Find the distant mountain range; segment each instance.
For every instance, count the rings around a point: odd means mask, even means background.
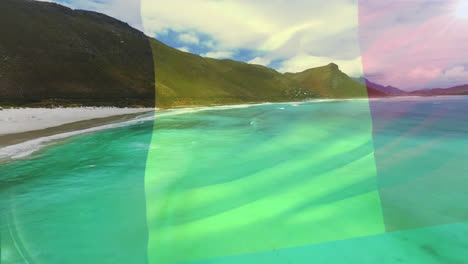
[[[468,84],[464,84],[466,85],[462,85],[449,88],[439,88],[431,89],[419,90],[411,92],[409,93],[412,95],[428,96],[447,95],[468,95]]]
[[[316,98],[346,98],[395,96],[408,94],[398,88],[378,85],[362,78],[354,80],[341,71],[335,63],[297,73],[280,73],[271,68],[230,60],[220,60],[202,57],[175,49],[145,35],[127,24],[105,15],[90,11],[74,10],[57,4],[30,0],[0,0],[0,105],[27,105],[32,106],[57,105],[86,105],[147,106],[172,107],[262,102],[269,101],[274,102],[300,100]],[[466,85],[449,89],[437,89],[410,94],[419,95],[454,94],[467,94]]]
[[[352,78],[356,81],[362,84],[364,84],[371,88],[381,92],[389,96],[430,96],[451,95],[468,95],[468,84],[447,88],[422,89],[408,92],[392,86],[383,86],[372,82],[362,77],[358,78]]]
[[[353,78],[354,80],[371,88],[381,92],[387,95],[392,96],[401,95],[406,94],[406,92],[402,90],[395,87],[389,86],[383,86],[376,83],[374,83],[368,80],[363,77],[359,77],[361,78]]]

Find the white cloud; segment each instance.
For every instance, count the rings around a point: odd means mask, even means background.
[[[178,39],[186,44],[197,45],[207,48],[211,51],[201,55],[220,58],[233,58],[236,50],[249,50],[259,52],[266,55],[251,60],[252,63],[266,65],[275,60],[288,60],[284,67],[288,66],[300,69],[299,65],[308,65],[299,58],[304,55],[308,57],[330,57],[326,61],[348,60],[358,57],[360,52],[357,34],[358,14],[357,0],[336,0],[332,1],[310,0],[289,1],[285,0],[193,0],[189,1],[181,0],[104,0],[97,2],[93,0],[72,0],[67,5],[71,7],[102,12],[127,22],[131,25],[144,31],[147,35],[156,37],[167,34],[169,29],[179,34]],[[212,40],[202,41],[194,32],[199,32]]]
[[[176,48],[179,50],[185,52],[190,52],[190,49],[187,47],[178,47],[180,48]]]
[[[206,57],[217,59],[221,59],[232,58],[234,54],[230,51],[212,51],[214,52],[209,52],[202,54],[200,54],[201,56]]]
[[[200,41],[198,37],[193,33],[181,33],[183,34],[179,34],[178,39],[183,42],[189,44],[198,45]]]
[[[266,66],[268,66],[271,62],[272,61],[264,57],[255,57],[255,58],[247,62],[251,64],[256,64]]]
[[[456,66],[449,69],[444,72],[444,77],[448,79],[449,80],[453,81],[468,80],[468,70],[463,66]]]
[[[436,67],[415,67],[408,72],[407,77],[416,81],[429,81],[434,79],[441,75],[441,69],[440,69]]]
[[[456,65],[448,68],[444,70],[439,70],[440,74],[440,78],[438,75],[438,78],[431,82],[430,87],[449,87],[464,84],[468,84],[468,68],[464,68],[466,67],[462,65]]]
[[[199,44],[211,49],[212,57],[222,54],[224,58],[233,56],[227,53],[242,49],[262,52],[265,56],[253,59],[252,62],[265,65],[275,60],[290,60],[295,57],[296,69],[300,64],[297,57],[303,54],[310,57],[330,57],[327,61],[352,60],[360,55],[358,36],[358,12],[357,1],[351,0],[338,0],[325,2],[317,0],[299,0],[295,1],[277,0],[273,1],[261,0],[256,1],[246,0],[174,0],[170,1],[160,0],[142,0],[142,18],[145,32],[149,34],[158,34],[169,29],[183,34],[187,32],[199,32],[210,37],[214,42],[199,42]]]
[[[298,55],[282,63],[279,70],[281,72],[299,72],[309,68],[322,66],[328,64],[332,62],[338,65],[341,71],[351,76],[356,77],[363,75],[361,56],[351,60],[345,60],[335,59],[327,57],[321,57],[305,55]]]
[[[206,47],[211,49],[215,48],[215,44],[214,41],[210,40],[206,41],[205,41],[201,43],[202,45]]]
[[[449,65],[460,65],[466,62],[466,35],[460,34],[467,27],[463,20],[454,20],[451,7],[456,0],[380,1],[336,0],[331,1],[315,0],[182,0],[66,0],[64,4],[70,7],[101,12],[126,22],[153,37],[166,35],[170,29],[180,35],[195,32],[200,35],[181,36],[187,45],[181,46],[199,45],[200,49],[192,50],[210,50],[205,55],[238,59],[235,55],[240,54],[243,49],[262,56],[253,59],[249,62],[266,65],[274,61],[285,61],[280,66],[281,71],[300,71],[310,67],[325,65],[331,62],[337,63],[342,70],[350,74],[360,73],[361,69],[356,63],[356,58],[363,54],[366,65],[366,76],[372,75],[375,81],[404,88],[426,86],[426,83],[410,83],[411,77],[433,77],[437,70],[424,68],[430,65],[440,69],[440,75],[434,82],[446,84],[454,82],[467,82],[466,71],[463,67],[445,69]],[[434,19],[443,18],[447,11],[452,12],[449,20],[426,24]],[[408,55],[403,51],[411,51],[416,53]],[[406,45],[409,40],[414,49]],[[440,47],[450,47],[441,52]],[[375,43],[385,38],[389,40]],[[439,62],[434,65],[427,62]],[[201,40],[198,36],[205,36]]]

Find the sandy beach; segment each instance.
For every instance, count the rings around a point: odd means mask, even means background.
[[[20,143],[37,138],[49,136],[56,134],[79,130],[112,123],[125,121],[142,114],[154,111],[154,108],[123,108],[101,107],[83,107],[81,108],[57,108],[53,109],[39,108],[29,108],[5,109],[0,111],[0,148],[3,147]]]

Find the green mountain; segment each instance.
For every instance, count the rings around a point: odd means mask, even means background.
[[[27,0],[0,0],[0,101],[16,104],[30,104],[42,101],[59,104],[121,105],[138,104],[152,105],[154,101],[154,75],[152,53],[148,39],[144,34],[122,22],[98,13],[71,9],[57,4]]]
[[[258,65],[251,65],[246,63],[229,60],[220,60],[205,58],[169,47],[156,40],[151,41],[155,66],[156,86],[156,104],[162,106],[223,104],[232,103],[267,101],[271,100],[277,101],[286,99],[288,86],[281,74],[272,69]]]
[[[172,48],[113,18],[94,12],[70,9],[57,4],[27,0],[0,0],[0,7],[0,87],[0,104],[18,104],[37,105],[52,104],[115,105],[119,106],[136,105],[155,105],[165,107],[244,103],[271,101],[288,101],[312,98],[346,98],[376,96],[385,96],[385,94],[368,88],[348,77],[334,64],[308,70],[298,73],[289,73],[283,74],[267,67],[229,60],[219,60],[201,57]]]
[[[365,85],[360,84],[352,79],[344,73],[339,70],[338,65],[331,63],[329,65],[321,67],[309,69],[299,73],[286,73],[285,77],[289,79],[290,87],[296,87],[295,95],[302,93],[302,97],[310,97],[309,94],[315,97],[338,98],[344,98],[367,97],[368,95]]]
[[[317,98],[352,98],[372,96],[386,96],[385,94],[372,89],[368,90],[365,85],[360,84],[339,70],[338,66],[332,63],[322,67],[314,68],[298,73],[280,73],[270,68],[231,60],[220,60],[202,57],[172,48],[154,39],[151,39],[155,69],[156,83],[156,104],[161,107],[167,107],[240,103],[293,101]]]

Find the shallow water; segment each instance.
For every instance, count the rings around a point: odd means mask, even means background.
[[[329,263],[460,263],[467,259],[468,236],[467,169],[464,160],[468,151],[468,99],[464,97],[442,97],[438,98],[409,98],[374,100],[352,100],[179,110],[158,113],[156,119],[133,123],[126,126],[72,137],[35,153],[27,160],[16,161],[2,167],[0,175],[0,194],[2,242],[2,263],[174,263],[179,262],[202,263],[302,263],[306,262]]]

